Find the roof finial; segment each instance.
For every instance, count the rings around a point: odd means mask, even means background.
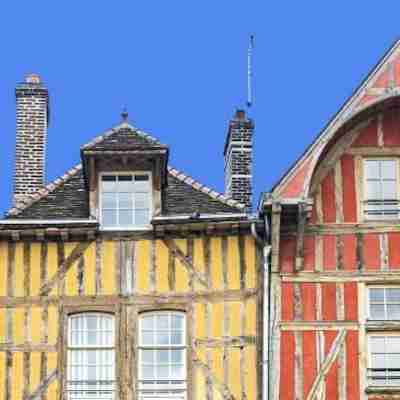
[[[127,122],[129,114],[128,113],[127,108],[128,107],[124,106],[122,111],[121,114],[121,115],[123,122]]]

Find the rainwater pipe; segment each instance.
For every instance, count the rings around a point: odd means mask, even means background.
[[[268,216],[264,215],[265,238],[261,238],[256,229],[256,224],[254,221],[251,225],[251,232],[256,242],[263,250],[264,269],[263,280],[263,340],[262,363],[262,400],[269,400],[269,362],[270,340],[270,265],[269,263],[271,250],[270,237],[270,228]]]

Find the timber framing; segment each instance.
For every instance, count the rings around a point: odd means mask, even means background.
[[[208,230],[192,232],[188,230],[160,237],[149,231],[147,236],[125,233],[113,237],[109,232],[98,232],[89,239],[68,233],[56,239],[48,240],[46,234],[38,240],[19,237],[0,243],[0,275],[6,273],[9,286],[4,294],[0,286],[0,319],[5,318],[7,340],[2,343],[0,330],[0,367],[5,354],[6,392],[13,398],[15,391],[15,365],[21,366],[23,372],[21,388],[26,399],[54,399],[65,391],[67,382],[67,361],[68,317],[77,313],[104,312],[114,315],[116,330],[116,365],[117,397],[121,400],[134,399],[138,391],[137,340],[138,319],[141,313],[163,310],[179,310],[185,312],[187,323],[187,380],[188,400],[202,399],[202,379],[211,399],[216,390],[224,399],[261,398],[260,358],[262,342],[262,261],[261,252],[252,236],[248,225],[242,230],[237,228],[218,232]],[[5,248],[7,257],[1,258]]]

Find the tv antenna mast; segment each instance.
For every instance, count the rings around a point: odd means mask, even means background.
[[[254,45],[254,35],[250,35],[249,42],[247,57],[247,107],[249,108],[252,106],[253,102],[252,81],[253,74],[252,71],[252,61]]]

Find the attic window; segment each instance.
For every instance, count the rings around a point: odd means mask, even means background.
[[[151,178],[150,173],[141,173],[127,174],[101,174],[101,181],[100,207],[101,213],[100,217],[102,227],[106,229],[126,229],[145,228],[149,226],[151,215]]]

